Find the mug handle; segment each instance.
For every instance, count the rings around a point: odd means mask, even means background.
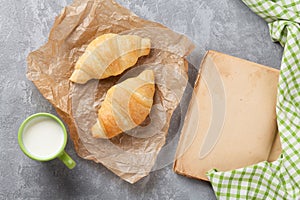
[[[76,162],[64,151],[57,157],[70,169],[72,169],[76,166]]]

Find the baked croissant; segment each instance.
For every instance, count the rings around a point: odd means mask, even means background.
[[[96,123],[91,129],[93,137],[98,138],[111,138],[123,132],[131,129],[142,123],[150,112],[153,102],[153,96],[155,91],[154,78],[154,72],[151,70],[144,70],[138,77],[130,78],[120,83],[115,85],[109,89],[105,98],[98,112],[98,118]]]
[[[142,38],[138,36],[134,35],[123,35],[113,34],[105,34],[98,37],[90,43],[83,54],[78,60],[75,66],[75,69],[70,78],[70,81],[83,84],[92,79],[103,79],[111,76],[115,76],[121,74],[125,70],[133,66],[137,61],[139,57],[149,54],[150,50],[150,39],[146,38]]]

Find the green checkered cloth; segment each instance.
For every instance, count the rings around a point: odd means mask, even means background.
[[[276,107],[278,127],[282,145],[282,153],[279,159],[271,163],[266,161],[248,167],[225,172],[219,172],[215,170],[208,171],[208,175],[218,199],[289,199],[300,199],[300,0],[242,0],[249,8],[267,21],[269,26],[270,34],[274,42],[279,42],[284,47],[278,88],[277,107]]]

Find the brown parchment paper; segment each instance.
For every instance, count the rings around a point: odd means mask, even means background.
[[[74,143],[75,150],[80,157],[100,163],[128,182],[133,183],[150,173],[155,162],[157,155],[164,144],[171,116],[173,112],[179,103],[187,83],[187,62],[185,58],[194,47],[191,41],[184,36],[174,32],[160,24],[142,19],[112,0],[75,0],[72,4],[64,8],[62,12],[56,19],[50,33],[48,42],[37,50],[29,54],[27,76],[36,86],[42,94],[55,108],[60,116],[68,126],[71,138]],[[97,112],[103,100],[108,89],[116,83],[137,75],[146,68],[153,69],[155,73],[156,89],[153,106],[150,114],[143,124],[110,140],[92,138],[90,128],[96,122]],[[106,33],[133,34],[151,39],[151,51],[150,55],[140,58],[136,65],[119,76],[108,78],[100,81],[92,80],[83,85],[73,84],[69,80],[76,62],[89,43],[98,36]]]

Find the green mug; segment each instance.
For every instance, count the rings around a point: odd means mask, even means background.
[[[37,113],[30,116],[24,120],[19,129],[18,134],[18,142],[21,149],[28,157],[34,160],[41,161],[49,161],[58,158],[70,169],[73,169],[76,165],[75,161],[64,151],[67,141],[67,132],[65,127],[61,120],[57,117],[49,113]]]

